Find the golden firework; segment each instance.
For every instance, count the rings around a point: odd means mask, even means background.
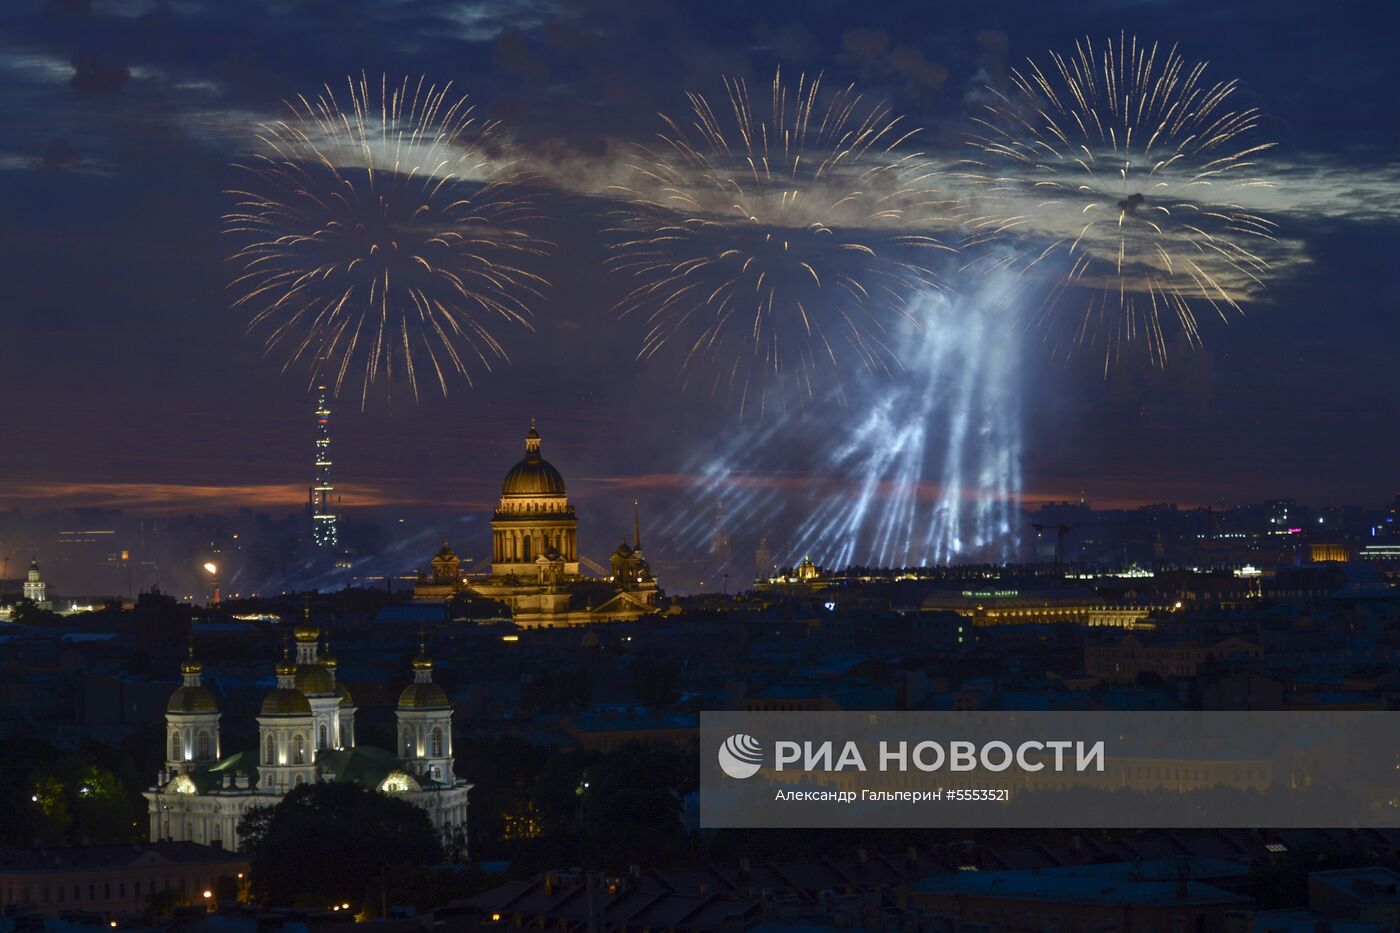
[[[883,102],[868,103],[852,86],[824,94],[821,76],[786,85],[778,72],[768,95],[755,102],[744,79],[724,77],[725,105],[716,109],[703,95],[689,92],[690,114],[685,124],[665,115],[656,144],[635,147],[627,184],[614,187],[622,203],[614,215],[611,267],[634,278],[634,285],[616,306],[621,316],[645,319],[639,359],[651,359],[672,350],[686,379],[760,409],[782,376],[791,374],[803,398],[814,398],[826,366],[834,377],[852,361],[879,372],[899,365],[887,342],[892,324],[910,317],[908,300],[916,290],[939,287],[929,265],[934,251],[948,249],[933,233],[933,219],[946,204],[934,185],[935,169],[910,143],[917,134]]]
[[[495,325],[530,327],[529,301],[539,296],[544,281],[523,266],[548,246],[530,231],[538,215],[496,122],[479,119],[468,99],[422,78],[371,82],[362,75],[348,80],[341,98],[327,85],[314,101],[302,95],[289,102],[287,118],[259,126],[257,152],[236,167],[247,175],[247,186],[230,191],[237,204],[225,217],[225,232],[242,240],[232,259],[241,270],[230,286],[240,293],[233,307],[250,310],[249,330],[267,329],[266,348],[286,353],[283,371],[306,362],[311,386],[328,379],[338,395],[348,379],[359,379],[362,406],[377,380],[390,387],[401,374],[418,399],[420,369],[425,365],[445,395],[453,371],[472,381],[471,367],[508,359]]]
[[[1275,146],[1264,135],[1260,109],[1242,104],[1238,81],[1209,81],[1206,62],[1188,64],[1174,45],[1166,51],[1124,35],[1098,49],[1089,38],[1076,43],[1073,55],[1051,54],[1047,68],[1029,59],[1023,68],[1010,70],[1007,88],[989,88],[969,142],[979,152],[959,174],[975,183],[976,198],[967,218],[973,244],[993,241],[1012,247],[997,258],[1023,273],[1050,275],[1056,280],[1040,310],[1040,323],[1059,322],[1064,306],[1072,306],[1066,326],[1049,327],[1054,343],[1102,350],[1105,373],[1128,343],[1142,341],[1153,364],[1166,363],[1169,331],[1179,332],[1190,345],[1202,341],[1198,312],[1208,309],[1223,318],[1242,312],[1240,303],[1260,289],[1268,266],[1265,246],[1274,239],[1276,225],[1247,206],[1251,190],[1272,186],[1258,174],[1258,160]],[[1070,290],[1087,295],[1083,304],[1063,300]]]

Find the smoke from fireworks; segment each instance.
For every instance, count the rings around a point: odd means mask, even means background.
[[[825,376],[851,364],[884,373],[898,365],[887,343],[892,324],[909,317],[909,294],[938,284],[928,267],[935,251],[948,248],[930,234],[926,221],[943,207],[930,168],[920,153],[905,148],[919,130],[906,127],[886,103],[867,103],[852,86],[825,95],[820,76],[785,86],[778,72],[768,94],[754,100],[744,79],[725,78],[726,104],[716,109],[703,95],[691,92],[688,123],[662,115],[665,126],[654,146],[637,148],[629,170],[633,180],[615,189],[623,203],[614,215],[612,268],[635,278],[635,285],[618,305],[619,314],[646,320],[639,359],[673,355],[689,383],[762,410],[770,390],[790,374],[808,400],[826,385],[813,385],[819,368]]]
[[[498,325],[529,327],[529,304],[545,283],[522,266],[546,246],[529,232],[537,217],[494,122],[481,119],[467,99],[424,79],[374,82],[350,78],[342,98],[327,85],[314,101],[299,95],[285,119],[259,126],[260,150],[238,168],[247,174],[246,186],[229,192],[238,203],[225,217],[225,230],[244,241],[232,258],[241,269],[231,286],[241,293],[234,306],[251,311],[249,330],[265,329],[267,350],[285,353],[284,372],[302,362],[310,368],[309,384],[329,380],[338,394],[349,378],[360,380],[362,406],[372,384],[406,378],[416,400],[422,367],[446,395],[449,375],[456,372],[471,382],[471,369],[508,358],[495,330]]]
[[[1263,137],[1261,111],[1241,103],[1237,81],[1208,81],[1205,63],[1188,64],[1176,50],[1138,44],[1136,38],[1121,36],[1098,51],[1089,39],[1077,43],[1073,55],[1051,54],[1048,68],[1028,59],[1025,69],[1012,69],[1006,90],[991,88],[969,143],[979,151],[966,171],[986,199],[971,211],[972,240],[1040,239],[1008,260],[1020,273],[1056,269],[1057,283],[1041,306],[1040,323],[1048,325],[1053,343],[1102,351],[1106,371],[1130,342],[1142,341],[1153,364],[1166,362],[1169,333],[1179,333],[1190,345],[1201,342],[1199,313],[1241,314],[1241,302],[1260,288],[1267,268],[1263,243],[1274,238],[1275,224],[1246,207],[1250,189],[1270,186],[1257,175],[1258,161],[1275,145]],[[1088,296],[1082,305],[1062,299],[1069,288]],[[1067,304],[1063,326],[1051,326]]]

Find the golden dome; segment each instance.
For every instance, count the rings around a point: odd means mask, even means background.
[[[181,668],[182,673],[188,675],[197,675],[202,674],[202,663],[197,660],[191,658],[182,663]]]
[[[167,712],[174,713],[189,713],[196,712],[217,711],[217,704],[211,693],[205,688],[201,686],[180,686],[172,695],[167,706]]]
[[[280,677],[294,676],[297,672],[297,666],[292,662],[285,658],[275,668],[275,673]]]
[[[305,695],[300,690],[278,687],[271,691],[264,700],[261,707],[260,716],[286,716],[307,715],[311,714],[311,707]]]
[[[337,682],[336,686],[336,690],[339,696],[339,707],[350,707],[354,705],[352,696],[346,685]]]
[[[561,473],[540,456],[540,437],[533,424],[526,436],[526,456],[509,470],[503,482],[502,497],[562,497],[566,495],[566,487]]]
[[[412,683],[401,693],[398,704],[400,709],[410,709],[443,708],[451,705],[448,697],[441,687],[430,681]]]
[[[321,665],[298,665],[295,670],[295,683],[296,689],[307,695],[323,695],[335,693],[335,682],[329,673]]]
[[[294,630],[294,637],[297,642],[314,642],[318,640],[320,633],[318,627],[309,623],[304,623],[296,626]]]

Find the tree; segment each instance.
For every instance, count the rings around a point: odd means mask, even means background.
[[[253,852],[252,895],[265,906],[321,906],[344,903],[359,905],[367,889],[390,867],[430,865],[442,861],[443,853],[439,836],[424,811],[402,799],[369,790],[355,783],[314,783],[293,788],[270,812],[264,827],[249,826],[259,833]]]
[[[21,597],[13,605],[11,615],[12,621],[17,624],[42,626],[55,624],[61,621],[61,617],[56,613],[42,608],[34,601],[26,597]]]

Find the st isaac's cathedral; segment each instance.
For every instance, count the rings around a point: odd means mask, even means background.
[[[583,574],[577,548],[577,518],[560,471],[542,457],[540,436],[532,421],[525,440],[525,456],[505,475],[498,507],[492,517],[492,557],[488,575],[464,575],[459,558],[446,543],[433,559],[431,574],[422,576],[413,593],[417,601],[444,601],[464,591],[508,604],[515,624],[527,627],[571,625],[613,621],[630,621],[659,611],[660,589],[642,553],[639,524],[634,516],[633,543],[622,542],[610,558],[610,576],[593,577]]]
[[[203,667],[192,651],[182,666],[183,683],[169,699],[166,716],[166,761],[155,785],[147,792],[150,840],[187,841],[238,849],[238,822],[252,808],[274,806],[292,787],[319,781],[356,782],[371,790],[399,796],[425,810],[449,850],[465,855],[469,783],[455,775],[452,742],[452,704],[443,689],[432,681],[433,663],[422,644],[412,663],[415,680],[401,692],[396,711],[397,753],[355,744],[355,707],[349,690],[336,679],[337,663],[333,656],[320,654],[320,631],[305,623],[295,629],[296,660],[286,657],[276,666],[277,685],[263,700],[258,717],[259,748],[225,756],[220,741],[220,712],[214,697],[203,684]]]

